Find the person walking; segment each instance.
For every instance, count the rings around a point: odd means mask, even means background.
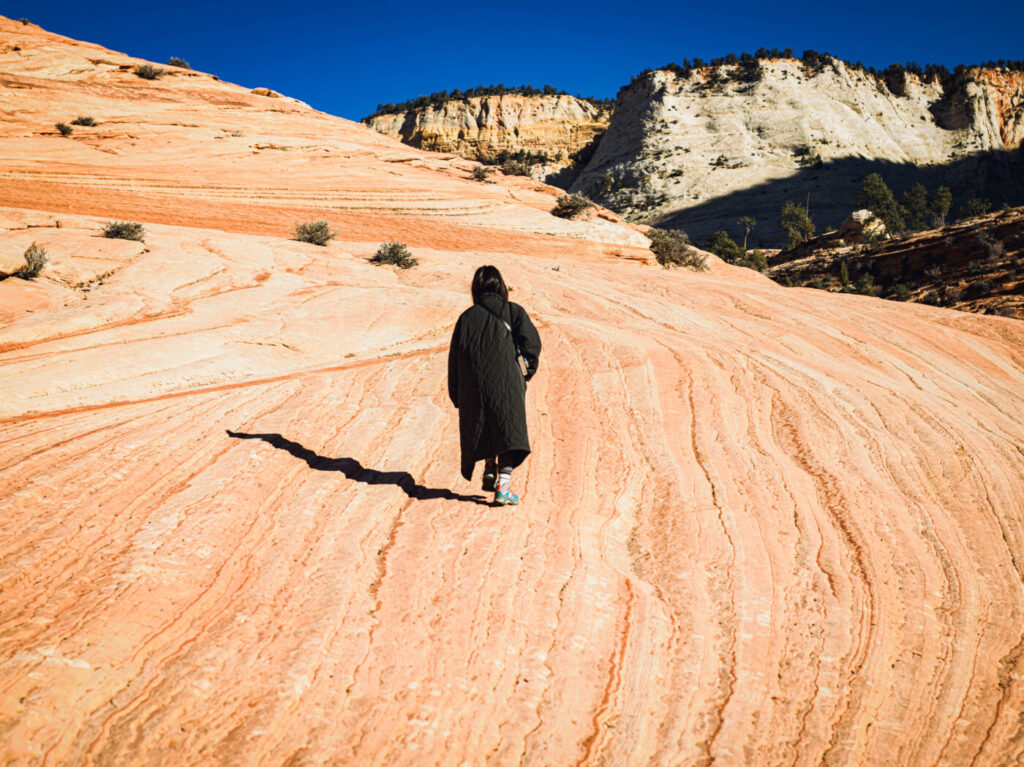
[[[484,460],[483,489],[488,492],[493,491],[495,505],[516,505],[520,498],[511,491],[511,472],[525,460],[531,450],[528,437],[525,406],[526,383],[536,374],[541,348],[540,337],[527,313],[521,306],[508,301],[508,290],[498,268],[488,265],[476,269],[471,286],[473,305],[460,315],[453,331],[448,360],[448,390],[450,399],[459,412],[461,472],[465,479],[471,480],[476,461]],[[518,357],[523,359],[525,374]]]

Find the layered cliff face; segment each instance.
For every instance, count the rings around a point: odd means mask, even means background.
[[[380,132],[422,149],[454,153],[468,159],[488,159],[504,150],[544,153],[561,166],[567,165],[572,154],[586,148],[607,129],[612,113],[589,102],[567,95],[525,96],[506,94],[448,101],[398,114],[385,114],[367,118],[363,122]]]
[[[770,60],[751,68],[736,66],[694,71],[688,79],[663,69],[645,74],[621,92],[611,125],[573,187],[636,220],[682,227],[698,238],[732,225],[739,216],[754,216],[759,222],[751,242],[767,244],[778,241],[780,206],[787,198],[807,205],[818,226],[838,225],[854,206],[857,188],[866,174],[877,170],[897,189],[920,180],[928,185],[949,184],[959,197],[1015,198],[1020,189],[1019,149],[1024,132],[1024,74],[975,70],[957,79],[949,93],[939,84],[907,75],[904,95],[895,95],[874,76],[836,60],[813,71],[794,60]]]

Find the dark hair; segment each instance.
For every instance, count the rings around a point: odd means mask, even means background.
[[[491,293],[499,295],[504,301],[508,301],[508,291],[504,281],[498,269],[490,264],[478,268],[473,278],[471,290],[474,304],[479,303],[484,294]]]

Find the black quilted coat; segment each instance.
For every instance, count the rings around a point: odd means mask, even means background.
[[[525,310],[516,304],[504,301],[498,294],[486,293],[459,317],[453,333],[448,360],[448,388],[451,401],[459,411],[462,476],[471,480],[475,462],[504,453],[513,453],[513,466],[519,465],[530,452],[525,409],[525,382],[535,373],[541,348],[540,337]],[[527,366],[525,378],[516,356],[517,347]]]

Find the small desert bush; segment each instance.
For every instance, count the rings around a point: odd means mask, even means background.
[[[137,66],[133,72],[140,78],[148,80],[155,80],[161,76],[166,72],[161,68],[148,63]]]
[[[191,67],[187,61],[183,59],[176,57],[170,57],[168,61],[168,65],[180,68],[187,69],[191,69]]]
[[[89,127],[93,127],[97,125],[95,119],[90,116],[79,116],[72,121],[72,125],[84,126]]]
[[[105,238],[131,240],[140,242],[144,242],[145,231],[141,223],[135,222],[125,222],[115,221],[107,224],[104,228],[102,233]]]
[[[472,179],[476,181],[483,182],[487,180],[490,170],[487,166],[481,165],[474,168],[472,172]]]
[[[406,245],[396,241],[381,244],[370,261],[376,264],[386,264],[398,266],[399,268],[406,269],[410,268],[418,264],[418,260],[414,258]]]
[[[529,177],[532,175],[532,165],[529,161],[521,159],[511,159],[504,162],[502,166],[503,172],[507,175],[513,175]]]
[[[29,19],[24,17],[19,20],[23,25],[28,25],[31,23]]]
[[[73,132],[73,128],[67,124],[62,122],[60,122],[55,124],[55,126],[62,136],[68,136]]]
[[[26,265],[18,270],[15,275],[27,280],[36,278],[48,260],[45,249],[39,247],[36,243],[32,243],[24,253]]]
[[[336,232],[330,230],[329,222],[325,220],[318,220],[305,223],[295,223],[295,229],[296,239],[301,242],[305,242],[320,246],[326,246],[329,240],[336,236]]]
[[[553,215],[564,218],[571,219],[576,218],[585,211],[594,207],[594,204],[584,196],[576,194],[567,194],[559,197],[554,208],[551,211]]]
[[[690,245],[688,236],[682,230],[669,230],[653,228],[646,233],[651,242],[651,249],[654,253],[659,264],[667,268],[674,266],[682,266],[691,268],[697,271],[704,271],[708,268],[706,262],[708,257]]]
[[[908,301],[911,297],[911,291],[909,287],[902,283],[898,283],[893,287],[889,297],[890,299],[900,301]]]

